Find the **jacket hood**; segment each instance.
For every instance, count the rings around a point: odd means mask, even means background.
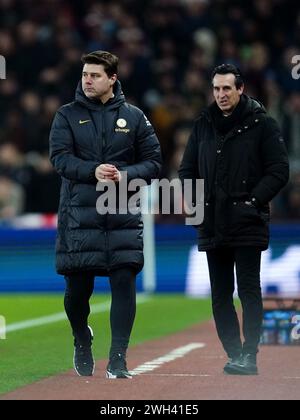
[[[253,98],[246,95],[243,96],[245,96],[247,101],[245,109],[243,115],[245,117],[249,116],[251,114],[259,114],[261,113],[266,114],[266,110],[264,106],[261,102],[256,99]]]
[[[91,110],[98,110],[103,105],[101,101],[97,99],[93,100],[89,99],[83,92],[81,80],[80,80],[77,86],[75,97],[75,101],[80,103],[82,105]],[[109,109],[115,109],[120,107],[125,101],[125,97],[123,93],[121,84],[118,79],[114,85],[114,97],[110,99],[106,102],[104,106]]]

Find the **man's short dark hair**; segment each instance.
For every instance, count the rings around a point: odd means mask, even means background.
[[[231,64],[222,64],[214,68],[211,78],[212,81],[214,77],[217,73],[222,75],[227,74],[234,74],[235,78],[235,85],[237,89],[241,88],[242,87],[244,83],[242,74],[239,68]]]
[[[86,54],[84,54],[81,59],[82,63],[85,64],[92,64],[103,65],[105,71],[109,77],[110,77],[118,72],[118,64],[119,60],[117,56],[112,54],[106,51],[102,51],[98,50],[100,51],[96,51]]]

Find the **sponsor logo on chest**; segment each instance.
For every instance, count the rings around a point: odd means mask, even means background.
[[[116,123],[115,133],[116,132],[120,133],[124,133],[126,134],[130,132],[130,130],[131,129],[127,128],[127,121],[125,119],[121,118],[119,118]]]

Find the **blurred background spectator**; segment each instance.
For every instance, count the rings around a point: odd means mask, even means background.
[[[300,54],[300,9],[298,0],[253,0],[249,1],[225,0],[84,0],[0,0],[0,54],[7,59],[7,80],[0,80],[0,219],[25,212],[57,212],[60,181],[48,161],[48,135],[52,119],[59,106],[73,100],[76,87],[81,75],[81,54],[98,49],[110,50],[120,57],[119,76],[128,100],[144,109],[156,130],[162,146],[165,165],[162,176],[172,179],[177,176],[177,170],[194,120],[203,108],[212,101],[210,74],[213,67],[226,61],[240,67],[246,78],[246,93],[259,99],[279,122],[291,157],[292,176],[290,184],[272,204],[273,217],[278,221],[295,220],[300,217],[300,80],[292,79],[292,57]],[[180,221],[180,217],[160,217],[159,222]]]
[[[18,184],[10,179],[6,177],[0,176],[0,218],[3,220],[9,220],[21,214],[24,208],[24,193],[22,187]]]

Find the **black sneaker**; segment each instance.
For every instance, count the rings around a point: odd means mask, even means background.
[[[86,343],[80,343],[75,339],[74,359],[73,360],[74,368],[76,372],[79,376],[92,376],[94,372],[95,364],[93,357],[91,348],[93,337],[93,332],[90,326],[88,326],[90,334],[90,340]]]
[[[107,378],[112,379],[132,379],[132,375],[128,372],[126,362],[125,355],[124,355],[120,353],[117,354],[112,356],[109,361],[107,368],[106,375]]]
[[[236,367],[240,365],[242,361],[242,355],[237,355],[239,356],[234,356],[228,359],[228,361],[224,367],[224,373],[229,374],[233,374],[232,371],[234,371]]]
[[[235,375],[241,375],[245,376],[250,375],[258,375],[258,371],[257,367],[256,356],[255,354],[245,354],[241,356],[240,361],[237,362],[231,365],[231,367],[226,370],[227,375],[228,374]]]

